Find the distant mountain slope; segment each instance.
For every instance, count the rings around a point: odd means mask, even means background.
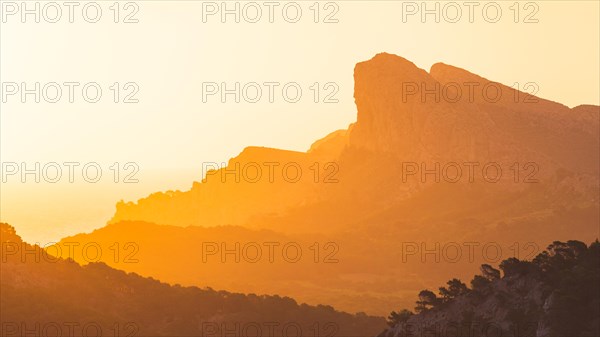
[[[487,265],[482,266],[483,275],[478,275],[472,280],[470,289],[463,283],[456,279],[449,281],[447,287],[440,288],[440,297],[427,290],[421,291],[417,305],[418,315],[412,315],[410,311],[395,312],[390,316],[392,327],[379,335],[379,337],[434,336],[464,336],[477,337],[484,336],[545,337],[600,336],[600,244],[597,240],[588,247],[580,241],[557,242],[552,244],[531,262],[520,261],[514,258],[505,260],[499,265],[504,274],[500,279],[500,272]]]
[[[71,260],[55,259],[44,253],[39,247],[23,243],[12,227],[6,224],[0,224],[0,243],[2,247],[0,313],[2,336],[45,335],[79,336],[83,335],[124,336],[226,336],[233,334],[241,336],[278,336],[300,332],[306,336],[372,336],[385,325],[383,318],[360,315],[356,316],[334,310],[327,306],[315,307],[296,303],[292,298],[275,296],[247,295],[189,287],[173,286],[134,274],[130,274],[110,268],[105,263],[91,263],[83,267]]]
[[[420,284],[402,277],[403,270],[390,272],[389,265],[393,259],[399,259],[398,251],[374,254],[373,247],[365,246],[364,241],[358,238],[316,234],[307,235],[295,234],[284,234],[269,230],[257,230],[231,226],[207,227],[182,227],[130,221],[107,225],[90,233],[63,238],[58,245],[64,257],[74,245],[72,259],[83,264],[96,260],[93,252],[94,248],[90,248],[89,259],[84,255],[82,246],[100,246],[105,253],[97,259],[114,268],[152,277],[171,284],[206,286],[236,292],[291,296],[295,299],[312,305],[327,304],[348,312],[362,312],[384,315],[397,303],[402,300],[402,294],[412,294]],[[115,260],[115,246],[121,254]],[[55,253],[56,249],[50,248],[48,252]],[[377,240],[372,243],[377,247]]]
[[[329,152],[339,150],[339,145],[324,144],[307,153],[259,147],[248,147],[236,157],[231,159],[226,167],[209,172],[202,182],[195,182],[189,191],[174,191],[155,193],[135,203],[117,203],[117,211],[110,223],[114,223],[126,220],[139,220],[157,223],[183,226],[194,225],[241,225],[253,216],[261,214],[282,214],[290,207],[297,207],[309,203],[318,198],[318,190],[322,188],[320,182],[327,178],[324,175],[335,170],[334,160],[336,155]]]

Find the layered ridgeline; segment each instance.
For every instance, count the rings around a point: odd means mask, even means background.
[[[127,220],[137,220],[181,226],[253,225],[265,228],[262,218],[283,215],[287,224],[269,223],[270,227],[305,231],[333,229],[360,220],[426,192],[422,188],[436,182],[432,173],[425,177],[426,184],[421,183],[421,163],[429,170],[435,170],[435,162],[447,168],[446,177],[440,177],[441,182],[454,181],[456,169],[446,164],[457,162],[463,171],[458,183],[469,181],[469,162],[477,163],[473,173],[475,182],[484,182],[483,173],[495,180],[495,164],[482,173],[482,167],[490,162],[502,165],[502,175],[498,184],[506,183],[504,188],[521,190],[531,188],[522,181],[541,180],[539,185],[553,193],[548,197],[561,202],[559,195],[569,191],[578,193],[563,196],[569,201],[574,195],[582,207],[593,203],[591,198],[597,197],[599,148],[599,106],[579,106],[573,109],[485,79],[461,69],[443,64],[435,64],[429,73],[400,57],[388,54],[379,54],[371,60],[357,64],[355,71],[355,98],[358,112],[357,121],[347,130],[337,131],[317,142],[305,153],[258,147],[250,147],[231,160],[226,168],[209,174],[203,183],[196,182],[189,191],[157,193],[133,203],[120,202],[111,223]],[[326,214],[328,222],[317,221],[313,225],[289,223],[290,212],[294,219],[308,213],[322,219]],[[284,165],[297,162],[304,173],[299,181],[295,181],[294,167],[287,167],[289,179],[284,179]],[[418,173],[409,175],[405,183],[401,174],[413,169],[411,164],[402,169],[402,163],[419,163]],[[321,177],[314,183],[314,163],[320,163]],[[262,177],[256,181],[254,164],[261,165]],[[345,205],[343,210],[327,207],[332,204]],[[516,184],[514,162],[520,165]],[[273,180],[269,179],[269,166],[273,162]],[[340,172],[334,167],[325,167],[328,162],[335,162]],[[471,205],[459,204],[457,208],[462,210]],[[318,209],[319,205],[325,205],[326,210]]]
[[[486,336],[543,337],[600,336],[600,244],[597,240],[589,246],[577,240],[567,242],[555,242],[530,262],[520,260],[513,258],[502,261],[499,266],[503,273],[487,264],[481,266],[481,275],[476,275],[471,281],[469,286],[457,279],[448,280],[447,286],[439,287],[439,296],[429,290],[421,291],[415,308],[416,314],[407,309],[392,313],[389,318],[390,327],[378,337],[437,336],[475,337]]]
[[[552,240],[595,240],[599,235],[599,106],[567,107],[488,80],[458,68],[436,63],[429,73],[396,55],[381,54],[356,66],[354,74],[357,122],[314,143],[306,153],[249,146],[225,168],[209,172],[203,182],[195,182],[190,190],[156,193],[136,202],[120,202],[109,225],[94,232],[64,239],[60,244],[96,242],[106,248],[134,241],[139,248],[139,263],[117,263],[110,254],[99,258],[108,265],[173,283],[205,286],[232,291],[285,295],[310,304],[326,303],[347,311],[383,315],[403,304],[408,307],[420,289],[434,286],[453,276],[467,278],[483,263],[494,262],[513,256],[530,259]],[[284,259],[282,249],[291,243],[302,248],[302,260]],[[268,259],[270,241],[278,244],[274,263]],[[262,247],[260,260],[254,261],[256,244]],[[85,258],[76,254],[75,260],[85,263]],[[208,248],[212,255],[204,260]]]
[[[2,293],[0,297],[0,335],[5,336],[230,336],[283,336],[287,335],[318,336],[367,336],[375,334],[385,326],[384,318],[349,314],[337,311],[328,306],[310,306],[298,303],[289,297],[249,295],[162,283],[152,278],[144,278],[136,274],[116,270],[103,263],[92,263],[82,266],[72,260],[54,258],[38,247],[23,242],[12,227],[6,224],[0,224],[0,243],[2,247],[0,282]]]

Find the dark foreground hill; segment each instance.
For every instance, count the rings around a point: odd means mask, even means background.
[[[588,247],[580,241],[557,242],[552,244],[531,262],[510,258],[499,264],[503,274],[502,278],[499,271],[488,265],[482,265],[482,275],[475,276],[469,288],[457,278],[449,281],[446,287],[441,287],[438,295],[427,289],[420,292],[415,314],[406,309],[399,312],[392,312],[389,318],[391,327],[378,337],[435,336],[470,336],[567,337],[600,336],[600,244],[597,240]]]
[[[308,336],[373,336],[385,326],[385,319],[362,314],[354,315],[337,311],[329,306],[311,306],[298,303],[289,297],[249,295],[189,287],[174,286],[134,274],[116,270],[103,263],[91,263],[83,267],[72,260],[53,258],[39,247],[24,243],[12,227],[6,224],[0,224],[0,243],[2,247],[0,282],[1,287],[0,304],[1,336],[199,336]]]

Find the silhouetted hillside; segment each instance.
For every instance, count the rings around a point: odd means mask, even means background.
[[[392,312],[389,318],[389,324],[393,326],[378,337],[433,336],[462,336],[477,337],[481,336],[550,337],[600,336],[600,249],[600,244],[597,240],[588,247],[580,241],[557,242],[553,243],[531,262],[523,261],[513,258],[502,261],[499,266],[504,275],[500,278],[500,271],[488,265],[482,265],[482,274],[474,277],[470,283],[470,288],[458,279],[448,281],[447,286],[439,288],[439,296],[429,290],[420,291],[415,314],[405,309],[399,312]]]
[[[45,253],[41,248],[24,243],[12,227],[6,224],[0,224],[2,258],[0,282],[2,291],[0,304],[2,336],[43,335],[58,335],[67,336],[96,335],[96,331],[105,336],[232,336],[279,336],[293,334],[299,331],[305,336],[366,336],[376,334],[385,324],[383,318],[349,314],[337,311],[328,306],[310,306],[298,303],[289,297],[248,295],[168,284],[110,268],[105,263],[91,263],[83,267],[71,260],[57,259]]]

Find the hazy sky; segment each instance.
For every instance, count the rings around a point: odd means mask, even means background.
[[[356,109],[353,99],[353,65],[383,51],[403,56],[426,70],[437,61],[451,64],[508,85],[536,82],[540,96],[572,107],[581,104],[599,104],[599,2],[595,1],[476,2],[471,8],[463,2],[438,2],[440,22],[435,22],[435,14],[427,14],[423,23],[421,2],[380,1],[294,2],[275,2],[272,7],[264,2],[240,2],[240,23],[235,23],[235,14],[227,14],[222,22],[220,2],[182,1],[135,1],[112,8],[114,1],[78,2],[70,23],[69,8],[59,4],[62,16],[53,24],[58,10],[46,1],[40,2],[40,24],[31,13],[22,22],[20,2],[2,1],[0,78],[2,82],[1,131],[1,159],[4,171],[24,162],[29,169],[55,162],[61,165],[63,176],[52,184],[42,177],[37,184],[32,173],[23,183],[18,173],[6,177],[2,185],[0,220],[13,224],[26,240],[47,242],[67,235],[100,227],[112,216],[116,200],[134,200],[158,190],[189,189],[193,180],[200,180],[202,162],[224,162],[250,144],[304,151],[317,139],[356,120]],[[203,93],[215,88],[210,83],[225,83],[229,89],[240,83],[241,103],[234,103],[234,94],[228,94],[223,104],[220,94],[203,97]],[[97,163],[103,174],[97,183],[86,182],[80,172],[85,163]],[[40,104],[31,93],[21,103],[22,81],[28,90],[40,83]],[[126,174],[137,170],[138,183],[123,183]],[[80,163],[74,167],[74,182],[70,184],[66,162]],[[93,102],[97,86],[103,91],[97,103]],[[269,101],[269,86],[263,83],[273,83],[273,102]],[[63,94],[55,104],[56,90],[55,81]],[[263,94],[255,104],[256,88],[257,83]],[[113,182],[118,162],[120,183]],[[97,23],[85,22],[94,21],[98,7],[102,11]],[[74,103],[69,102],[69,90],[72,86]],[[426,9],[435,9],[436,3],[429,1]],[[253,22],[259,7],[263,16]],[[297,88],[303,91],[294,103]],[[47,175],[54,177],[52,164]],[[87,97],[81,91],[87,83]],[[271,24],[269,9],[274,9]]]

